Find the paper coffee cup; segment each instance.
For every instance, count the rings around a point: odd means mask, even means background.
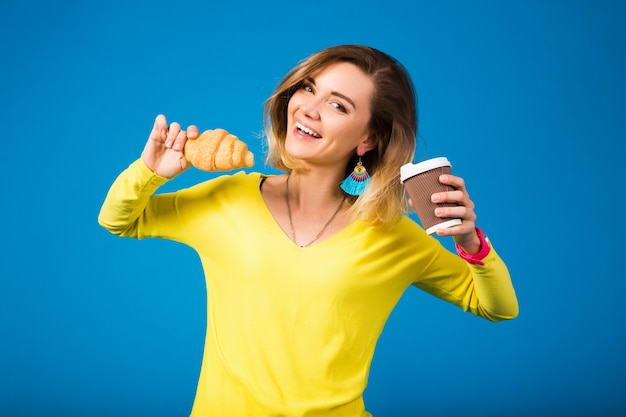
[[[421,223],[427,234],[431,234],[442,228],[446,228],[457,225],[462,223],[461,219],[455,218],[441,218],[436,216],[434,212],[437,207],[448,207],[457,206],[457,203],[442,203],[436,204],[431,201],[432,194],[440,192],[454,191],[454,187],[439,183],[439,176],[443,174],[451,174],[451,165],[446,157],[438,157],[414,164],[409,163],[402,166],[400,172],[401,181],[412,201],[415,210]]]

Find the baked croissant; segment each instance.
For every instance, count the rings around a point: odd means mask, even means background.
[[[247,145],[235,136],[222,129],[204,131],[198,138],[187,140],[185,144],[183,152],[186,159],[195,167],[201,170],[208,171],[227,171],[239,168],[254,166],[254,156],[248,149]]]

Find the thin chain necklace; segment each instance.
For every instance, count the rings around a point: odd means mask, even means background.
[[[340,210],[346,198],[345,192],[339,204],[332,215],[313,240],[304,245],[298,245],[301,247],[307,247],[311,245],[319,239],[327,228],[331,223],[334,219]],[[293,222],[290,202],[289,193],[289,184],[290,172],[286,179],[286,199],[288,214],[291,230],[291,236],[294,243],[298,244],[296,238],[296,234]]]

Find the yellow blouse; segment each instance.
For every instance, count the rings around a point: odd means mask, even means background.
[[[260,174],[242,172],[213,179],[174,193],[153,194],[167,179],[154,175],[140,158],[120,175],[110,189],[99,216],[99,223],[114,234],[138,238],[159,237],[184,243],[198,252],[205,272],[208,299],[207,326],[203,362],[191,416],[367,416],[362,397],[377,340],[390,313],[408,286],[413,285],[475,314],[494,321],[515,318],[518,310],[516,296],[506,267],[493,248],[484,260],[484,266],[471,265],[447,250],[410,218],[404,217],[394,226],[384,229],[356,221],[327,239],[306,248],[298,247],[280,228],[267,208],[259,189]]]

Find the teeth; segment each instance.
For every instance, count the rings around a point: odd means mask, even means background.
[[[296,123],[296,127],[307,134],[317,138],[321,138],[319,137],[321,136],[314,131],[304,126],[299,123]]]

